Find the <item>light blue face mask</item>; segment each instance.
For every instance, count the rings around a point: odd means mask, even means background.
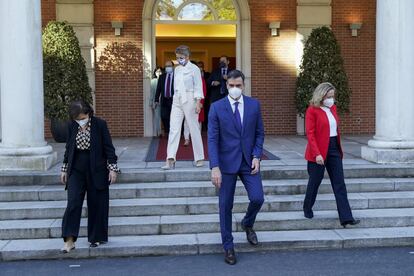
[[[89,118],[85,118],[87,119],[80,120],[76,120],[77,123],[82,127],[83,127],[89,122]]]
[[[177,61],[180,65],[184,66],[186,63],[186,59],[184,58],[178,58]]]

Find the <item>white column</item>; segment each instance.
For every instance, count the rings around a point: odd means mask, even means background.
[[[399,163],[414,162],[414,87],[413,83],[414,69],[414,54],[413,50],[414,40],[414,0],[377,0],[376,51],[376,134],[362,150],[362,158],[379,163]]]
[[[0,146],[0,170],[47,170],[56,160],[56,154],[44,139],[43,71],[41,33],[41,15],[40,0],[26,0],[22,1],[8,0],[1,0],[0,5],[0,68],[1,90],[1,114],[2,142]]]

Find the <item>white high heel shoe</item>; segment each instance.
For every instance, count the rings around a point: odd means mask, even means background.
[[[163,170],[170,170],[175,169],[175,165],[176,161],[173,159],[167,159],[166,164],[165,166],[161,167]]]

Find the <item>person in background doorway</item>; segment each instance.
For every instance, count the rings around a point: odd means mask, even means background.
[[[206,86],[205,93],[205,98],[203,104],[203,108],[204,118],[202,130],[203,128],[207,129],[208,123],[208,113],[210,105],[210,96],[211,94],[209,86],[207,84],[208,80],[212,73],[205,71],[205,66],[203,61],[198,61],[197,64],[201,71],[202,77],[204,81]]]
[[[161,118],[164,130],[164,135],[168,135],[170,128],[170,119],[173,100],[174,92],[174,65],[172,61],[167,61],[165,64],[165,73],[160,76],[157,87],[154,101],[156,106],[161,106]]]
[[[151,95],[149,104],[153,111],[153,136],[157,136],[156,137],[161,135],[161,114],[159,105],[155,102],[155,99],[157,91],[157,86],[159,78],[162,74],[163,72],[161,67],[157,67],[154,71],[151,81]]]
[[[209,87],[210,91],[210,104],[214,103],[216,101],[226,97],[228,94],[227,86],[226,83],[227,79],[227,75],[229,72],[229,58],[224,55],[220,57],[220,59],[219,68],[213,71],[210,76],[207,82],[207,86]]]

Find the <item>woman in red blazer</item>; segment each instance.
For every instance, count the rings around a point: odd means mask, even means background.
[[[305,154],[305,158],[308,162],[307,166],[309,178],[306,194],[303,207],[305,217],[311,219],[313,216],[312,208],[315,202],[318,190],[324,176],[325,168],[327,170],[335,196],[340,222],[344,228],[348,225],[357,225],[360,221],[353,218],[347,195],[342,164],[343,152],[341,147],[339,127],[339,120],[334,103],[335,87],[331,84],[326,82],[320,84],[315,90],[309,106],[306,112],[306,133],[308,141]]]

